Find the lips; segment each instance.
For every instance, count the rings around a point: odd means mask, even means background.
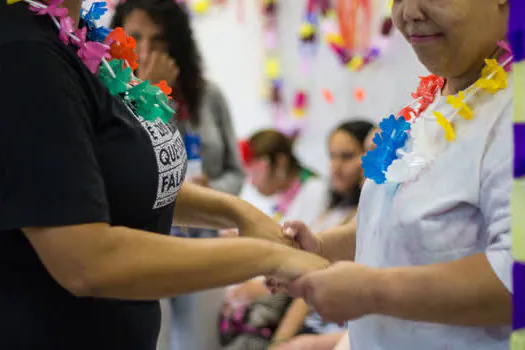
[[[410,42],[413,44],[428,43],[433,42],[442,38],[443,36],[442,34],[438,33],[436,34],[414,34],[410,35]]]

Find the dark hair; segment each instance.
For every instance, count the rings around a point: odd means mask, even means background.
[[[367,121],[361,120],[355,120],[342,123],[333,130],[330,135],[330,139],[336,132],[344,132],[358,141],[363,151],[364,149],[364,144],[368,135],[375,127],[375,125]],[[357,183],[347,194],[341,194],[332,189],[330,193],[329,209],[341,206],[355,206],[358,204],[361,191],[361,184]]]
[[[175,61],[180,71],[177,83],[179,90],[187,105],[190,121],[193,125],[198,125],[200,118],[200,108],[204,93],[205,87],[205,82],[203,76],[202,59],[196,43],[193,37],[188,10],[182,5],[177,4],[174,0],[129,0],[117,6],[112,22],[112,27],[119,27],[123,26],[125,19],[132,11],[137,9],[145,11],[149,16],[153,22],[162,27],[164,38],[168,45],[168,53]],[[172,84],[175,82],[168,82]]]
[[[295,155],[293,151],[293,139],[274,129],[265,129],[257,132],[250,137],[248,141],[251,153],[254,158],[259,158],[264,157],[268,158],[273,168],[274,167],[278,155],[281,154],[285,156],[289,159],[289,167],[288,171],[295,171],[303,168]]]

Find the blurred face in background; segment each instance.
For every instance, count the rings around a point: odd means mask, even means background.
[[[363,148],[357,139],[353,136],[346,132],[341,130],[337,130],[332,135],[329,140],[330,168],[330,176],[332,188],[337,192],[343,194],[350,192],[360,182],[362,177],[361,158],[363,155]]]
[[[282,154],[277,155],[275,164],[272,164],[268,158],[264,157],[254,159],[247,167],[247,174],[251,181],[251,183],[258,191],[260,193],[265,196],[271,196],[276,194],[282,190],[282,186],[287,180],[290,175],[288,170],[290,162],[286,156]]]
[[[168,53],[168,44],[164,38],[163,28],[155,23],[149,15],[143,10],[139,9],[135,9],[123,20],[123,28],[127,34],[133,37],[137,42],[137,52],[141,64],[147,64],[149,58],[153,52]]]

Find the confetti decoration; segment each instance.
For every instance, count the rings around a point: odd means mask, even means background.
[[[360,103],[364,101],[366,97],[366,91],[362,88],[357,88],[355,89],[354,90],[354,99],[358,102]]]

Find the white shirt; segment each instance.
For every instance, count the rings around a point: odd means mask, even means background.
[[[413,180],[398,186],[394,184],[377,185],[371,181],[366,181],[359,206],[356,257],[356,262],[377,268],[434,264],[455,260],[475,254],[485,253],[494,271],[503,284],[511,291],[510,214],[509,201],[512,183],[512,85],[494,95],[486,93],[474,99],[475,119],[468,121],[456,118],[456,141],[448,144],[443,152]],[[373,315],[349,323],[351,350],[509,350],[510,327],[492,328],[464,327],[406,321],[384,316]],[[453,110],[440,95],[422,116],[430,119],[434,111],[440,111],[446,117],[451,115]],[[443,137],[443,130],[435,123],[430,123],[429,137]]]
[[[303,221],[308,226],[312,225],[328,207],[329,193],[329,188],[328,184],[324,179],[317,177],[310,177],[301,187],[299,191],[291,203],[283,218],[282,222],[293,220]]]

